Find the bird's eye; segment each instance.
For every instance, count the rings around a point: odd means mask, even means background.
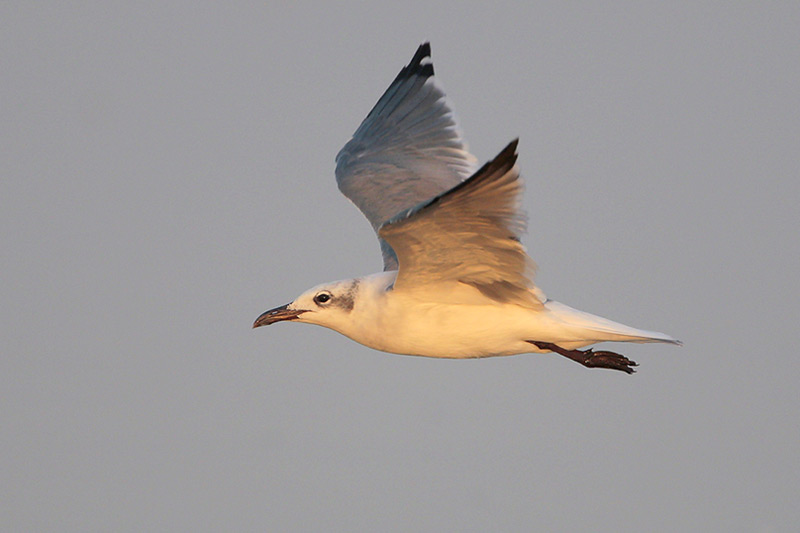
[[[314,298],[314,302],[318,304],[324,304],[331,300],[332,297],[330,293],[326,292],[322,292],[317,294]]]

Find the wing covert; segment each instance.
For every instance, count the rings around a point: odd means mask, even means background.
[[[530,291],[535,288],[532,279],[536,267],[520,242],[520,236],[525,229],[526,219],[520,208],[522,185],[516,163],[516,140],[511,143],[493,160],[487,163],[471,177],[433,199],[398,214],[380,228],[379,235],[389,243],[399,259],[399,271],[394,286],[394,290],[414,290],[450,282],[458,282],[475,287],[486,296],[500,302],[511,302],[539,309],[543,303]]]

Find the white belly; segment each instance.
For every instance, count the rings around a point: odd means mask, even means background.
[[[549,312],[534,310],[511,304],[472,305],[418,304],[387,306],[379,318],[374,313],[370,318],[359,322],[359,327],[351,332],[343,332],[354,340],[376,349],[393,353],[444,358],[464,358],[498,356],[541,351],[526,340],[553,342],[574,340],[563,324],[553,318]],[[581,347],[592,341],[576,344]],[[377,323],[371,319],[378,318]]]

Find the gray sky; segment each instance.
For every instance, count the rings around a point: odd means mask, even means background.
[[[84,3],[72,7],[8,1],[0,7],[0,172],[0,314],[0,479],[0,530],[76,530],[671,531],[791,531],[797,526],[800,443],[797,340],[800,257],[800,149],[800,9],[795,2],[754,3],[616,4],[613,8],[559,2],[529,6],[404,3],[393,8],[366,3],[280,8],[262,5]],[[531,355],[471,361],[434,360],[377,353],[324,328],[289,323],[251,331],[254,317],[318,283],[378,271],[382,261],[367,220],[335,189],[333,157],[422,40],[431,40],[436,71],[454,104],[473,152],[484,162],[518,135],[530,225],[525,244],[540,266],[537,281],[555,300],[638,327],[660,330],[684,340],[685,347],[607,344],[641,363],[637,375],[583,368],[557,355]]]

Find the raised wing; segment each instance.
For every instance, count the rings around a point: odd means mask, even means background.
[[[535,264],[527,255],[519,239],[526,226],[526,219],[519,206],[522,187],[516,162],[516,140],[511,143],[493,160],[487,163],[471,177],[437,197],[399,214],[379,229],[379,236],[386,240],[396,253],[399,260],[399,271],[394,286],[395,290],[424,290],[454,282],[473,286],[486,296],[500,302],[511,302],[539,309],[543,303],[532,293]]]
[[[377,232],[382,224],[401,211],[406,210],[451,188],[472,174],[477,166],[477,160],[469,151],[458,129],[453,109],[447,103],[442,88],[434,82],[429,43],[424,43],[418,49],[411,61],[398,75],[356,131],[350,141],[341,149],[336,158],[336,177],[339,188],[364,214]],[[385,270],[398,269],[396,256],[389,245],[381,240]]]

